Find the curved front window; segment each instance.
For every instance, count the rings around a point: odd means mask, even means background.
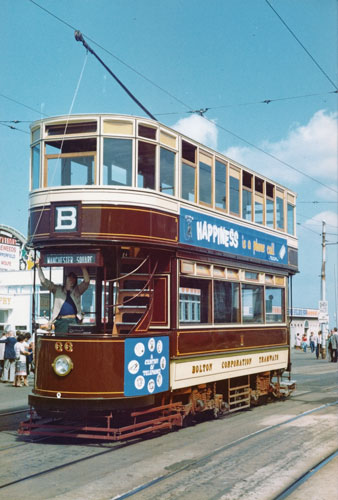
[[[32,148],[32,169],[31,188],[34,189],[38,189],[40,185],[39,184],[40,168],[40,164],[41,148],[39,143]]]
[[[87,185],[93,185],[95,181],[96,147],[96,139],[82,139],[78,140],[56,141],[46,141],[44,179],[44,185],[49,187],[62,186]]]
[[[132,140],[124,139],[105,138],[104,141],[103,170],[103,184],[105,185],[132,186]]]

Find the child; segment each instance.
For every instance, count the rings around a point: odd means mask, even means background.
[[[13,385],[15,387],[21,387],[23,382],[28,387],[27,375],[26,364],[26,357],[30,353],[25,349],[24,342],[25,337],[20,332],[17,336],[17,341],[15,345],[16,360],[15,369],[15,377]]]

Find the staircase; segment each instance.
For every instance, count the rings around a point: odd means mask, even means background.
[[[151,267],[151,262],[149,256],[145,259],[134,257],[122,257],[121,262],[121,270],[120,277],[116,280],[117,288],[113,331],[113,336],[135,333],[147,333],[152,318],[154,289],[154,276],[157,266],[157,262]]]
[[[250,388],[249,377],[247,377],[247,382],[242,385],[231,385],[236,383],[232,379],[228,379],[228,401],[227,401],[229,409],[229,413],[238,411],[250,407]]]

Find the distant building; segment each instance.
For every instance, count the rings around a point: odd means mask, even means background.
[[[301,336],[305,333],[309,342],[309,337],[312,331],[317,334],[320,328],[319,317],[319,309],[295,308],[291,308],[289,312],[291,322],[290,325],[290,342],[291,346],[295,346],[295,339],[298,332]]]

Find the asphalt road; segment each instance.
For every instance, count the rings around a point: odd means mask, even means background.
[[[316,360],[312,354],[297,351],[293,353],[293,378],[297,380],[297,390],[289,400],[261,406],[251,410],[233,414],[221,419],[208,421],[154,438],[126,444],[117,443],[101,444],[79,441],[41,440],[32,444],[23,441],[16,435],[16,425],[23,415],[17,414],[0,418],[0,455],[1,459],[0,478],[0,498],[53,499],[67,500],[129,498],[138,499],[238,500],[271,500],[301,476],[337,450],[337,365],[324,360]],[[329,500],[334,499],[338,486],[334,469],[336,458],[291,494],[290,499]],[[24,393],[20,389],[0,387],[0,401],[5,390],[7,396],[17,394],[17,408],[22,404]],[[3,402],[0,408],[4,413]]]

